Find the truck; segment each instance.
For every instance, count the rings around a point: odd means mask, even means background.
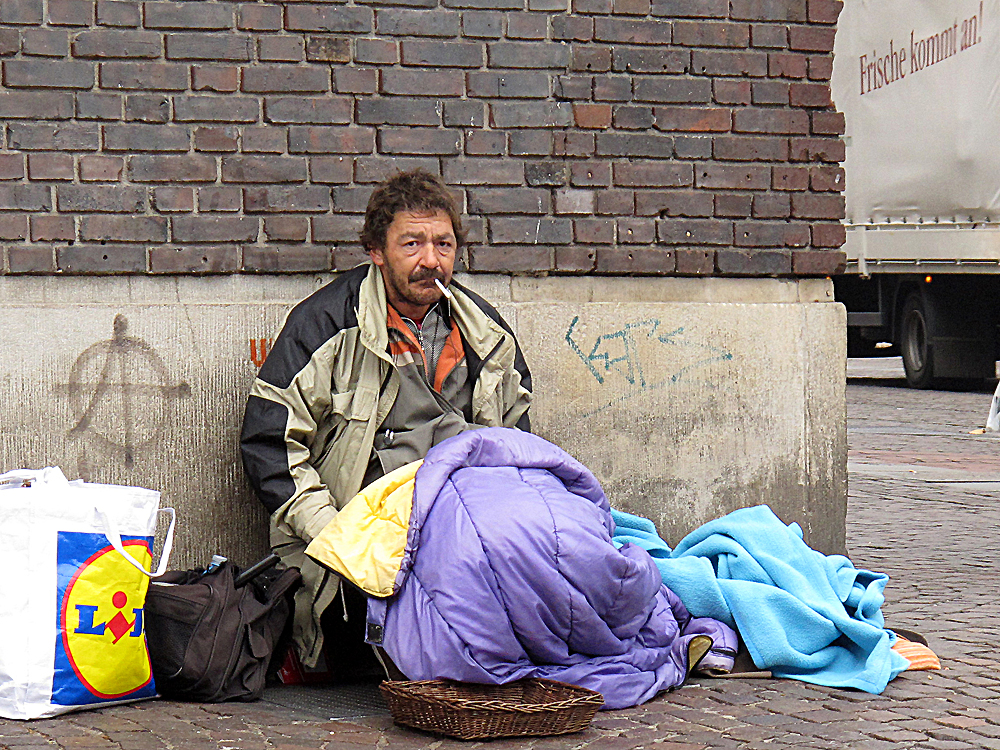
[[[916,388],[955,387],[996,377],[1000,312],[1000,0],[845,0],[835,37],[831,90],[834,103],[845,119],[844,198],[846,271],[833,279],[836,297],[847,309],[847,356],[901,356],[908,384]]]

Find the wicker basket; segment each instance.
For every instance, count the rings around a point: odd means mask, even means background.
[[[388,704],[394,721],[398,724],[468,740],[500,737],[563,734],[582,730],[588,727],[596,711],[605,701],[600,693],[573,685],[547,679],[526,679],[502,685],[483,685],[440,680],[410,681],[389,681],[381,683],[380,689]]]

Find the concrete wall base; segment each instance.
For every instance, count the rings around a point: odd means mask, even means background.
[[[532,415],[535,432],[563,447],[597,474],[614,506],[652,518],[670,544],[703,523],[739,507],[767,502],[785,522],[799,522],[810,545],[827,553],[845,550],[846,470],[844,311],[827,280],[636,278],[513,278],[475,275],[461,280],[494,302],[516,330],[534,376],[536,399]],[[331,279],[327,276],[299,276],[141,277],[8,277],[0,279],[0,297],[5,319],[0,334],[0,397],[6,406],[0,424],[0,469],[59,465],[70,479],[146,486],[163,492],[163,504],[177,508],[179,520],[173,568],[204,564],[214,552],[248,564],[265,551],[265,517],[243,478],[237,438],[248,386],[291,305]]]

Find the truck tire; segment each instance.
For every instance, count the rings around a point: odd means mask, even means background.
[[[929,318],[923,295],[918,291],[913,291],[907,296],[902,309],[900,328],[900,346],[907,382],[910,387],[921,389],[931,388],[935,385],[933,349],[930,342],[933,323]]]

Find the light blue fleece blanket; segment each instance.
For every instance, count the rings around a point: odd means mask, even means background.
[[[848,558],[839,555],[825,556],[805,545],[798,524],[785,525],[768,506],[762,505],[732,512],[691,532],[673,550],[658,536],[652,521],[613,509],[616,544],[634,543],[650,553],[661,572],[664,584],[676,594],[695,617],[711,617],[737,628],[757,668],[768,669],[777,677],[792,678],[824,686],[853,688],[881,694],[887,683],[910,665],[906,659],[890,649],[897,636],[885,628],[881,608],[888,575],[856,569]]]

